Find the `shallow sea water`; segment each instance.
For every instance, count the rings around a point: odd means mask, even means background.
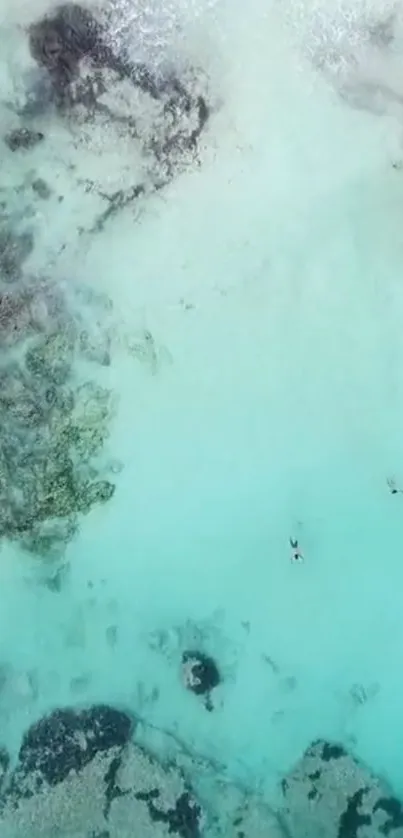
[[[127,181],[132,164],[130,147],[118,147],[89,129],[85,142],[75,141],[60,122],[48,122],[46,142],[20,155],[2,149],[1,185],[9,190],[36,171],[63,200],[36,201],[31,219],[36,237],[29,270],[67,284],[84,284],[113,300],[116,346],[110,366],[95,373],[116,395],[119,404],[103,456],[121,464],[113,499],[81,519],[78,535],[65,551],[70,570],[59,593],[42,585],[43,562],[4,541],[0,565],[0,660],[21,675],[0,697],[0,728],[5,745],[14,752],[27,725],[55,707],[106,701],[139,714],[152,726],[175,734],[192,752],[225,765],[229,776],[272,797],[278,782],[315,738],[341,741],[402,795],[403,495],[391,494],[386,480],[403,481],[403,297],[401,279],[403,252],[403,175],[398,166],[403,134],[400,104],[380,114],[350,106],[309,59],[305,47],[316,10],[255,1],[181,10],[191,54],[208,70],[217,105],[201,142],[200,161],[137,209],[123,208],[98,234],[77,235],[104,206],[96,195],[77,189],[76,177],[102,179],[114,190]],[[197,639],[218,660],[224,676],[211,714],[184,688],[180,676],[180,648]],[[2,131],[15,123],[6,101],[25,55],[24,36],[14,23],[34,18],[34,6],[2,3]],[[155,355],[138,360],[124,348],[146,330],[153,336]],[[299,538],[304,564],[291,563],[290,537]],[[35,693],[24,687],[26,672],[34,673]],[[395,54],[393,67],[403,66],[403,42]]]

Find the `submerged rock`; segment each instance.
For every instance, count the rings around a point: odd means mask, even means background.
[[[231,808],[231,804],[225,814],[223,826],[218,833],[225,838],[290,838],[282,828],[281,824],[274,811],[260,799],[258,795],[244,793],[242,801],[234,810],[230,818]],[[222,794],[219,799],[225,805],[224,795]]]
[[[3,435],[11,419],[14,424],[14,431],[31,430],[40,426],[46,418],[45,405],[39,401],[36,393],[29,379],[20,368],[17,363],[11,363],[7,366],[0,369],[0,416],[3,423]],[[6,455],[12,453],[12,447],[6,443],[4,449]]]
[[[43,178],[36,178],[31,185],[33,191],[40,199],[44,200],[48,200],[52,195],[52,191],[46,182]]]
[[[107,26],[100,22],[90,10],[77,3],[65,3],[29,26],[29,45],[32,57],[48,76],[49,85],[36,83],[35,93],[31,90],[27,107],[30,113],[43,111],[53,103],[60,113],[85,120],[97,118],[108,125],[114,124],[119,135],[123,131],[128,140],[139,143],[142,154],[154,159],[153,190],[161,189],[173,176],[177,168],[187,164],[194,157],[200,137],[209,119],[211,109],[194,78],[202,75],[193,73],[184,80],[185,72],[179,78],[171,74],[162,79],[142,63],[133,62],[123,50],[117,52]],[[149,184],[136,182],[113,206],[108,207],[107,217],[119,207],[133,201],[149,190]],[[143,107],[132,93],[139,90],[154,101],[152,108],[149,101]],[[43,100],[35,105],[35,95]]]
[[[172,766],[164,766],[131,740],[135,725],[127,714],[110,706],[92,706],[88,710],[60,709],[31,726],[23,738],[17,765],[7,784],[0,809],[0,831],[16,838],[43,836],[53,834],[106,833],[112,838],[131,835],[134,825],[137,833],[144,838],[162,838],[175,835],[185,838],[200,838],[203,819],[202,808],[178,769]]]
[[[9,132],[5,135],[4,140],[5,143],[12,152],[19,150],[28,150],[34,147],[44,139],[44,134],[40,132],[35,131],[25,128],[20,128]]]
[[[94,474],[94,469],[85,468],[83,463],[76,459],[75,442],[63,433],[64,412],[71,412],[74,404],[59,391],[47,390],[51,395],[49,401],[38,399],[38,393],[30,389],[24,378],[17,374],[8,388],[0,392],[0,417],[5,416],[2,429],[3,444],[1,448],[0,463],[2,479],[0,483],[0,501],[2,514],[0,520],[0,536],[18,539],[27,550],[49,557],[54,551],[59,555],[63,545],[73,538],[77,529],[77,516],[88,513],[94,505],[107,502],[114,495],[115,485],[106,480],[89,480],[86,473]]]
[[[95,67],[106,67],[115,71],[123,77],[127,77],[136,85],[155,98],[159,98],[160,94],[157,82],[153,79],[149,70],[143,64],[132,64],[126,57],[117,55],[107,42],[105,29],[88,9],[76,3],[65,3],[56,8],[53,14],[45,16],[30,26],[29,33],[29,47],[34,60],[49,72],[54,89],[56,99],[61,103],[68,98],[70,85],[79,74],[80,62],[84,59],[90,60]]]
[[[221,680],[219,671],[216,663],[212,658],[199,651],[185,651],[182,656],[182,673],[184,683],[187,689],[199,696],[204,696],[206,709],[210,711],[213,709],[211,698],[211,693],[214,688],[218,686]]]
[[[68,334],[59,333],[50,335],[39,341],[31,348],[27,352],[25,358],[25,364],[28,371],[35,377],[49,380],[52,384],[57,385],[65,384],[70,375],[73,358],[74,344],[70,339]]]
[[[41,778],[41,782],[53,786],[65,780],[72,771],[78,772],[91,762],[97,755],[115,748],[120,749],[129,741],[133,726],[132,719],[125,713],[104,705],[96,705],[87,710],[77,711],[69,709],[57,710],[30,727],[23,739],[18,758],[18,765],[13,775],[11,787],[17,790],[17,795],[23,793],[24,785],[28,777],[33,774]]]
[[[96,384],[89,380],[78,388],[76,394],[76,404],[69,420],[62,432],[64,438],[83,462],[99,453],[109,434],[109,424],[115,412],[115,402],[111,391]]]
[[[32,315],[30,308],[30,299],[28,294],[23,291],[12,293],[6,291],[0,294],[0,346],[9,345],[13,345],[21,339],[25,339],[31,331]]]
[[[111,341],[108,335],[92,335],[84,328],[79,335],[79,350],[82,356],[87,360],[105,367],[110,365],[111,361],[110,346]]]
[[[96,504],[105,503],[113,497],[115,490],[115,485],[105,480],[101,481],[96,481],[83,486],[80,491],[80,498],[78,503],[78,507],[81,512],[89,512],[92,507]]]
[[[341,745],[320,740],[311,745],[294,769],[282,782],[282,789],[285,806],[284,819],[293,838],[309,838],[319,834],[324,838],[373,838],[385,836],[392,838],[403,838],[403,805],[392,793],[385,783],[376,777],[344,749]]]
[[[4,223],[0,225],[0,279],[6,282],[14,282],[20,275],[23,264],[33,250],[34,242],[32,234],[28,231],[20,232],[14,231],[8,223]]]
[[[184,838],[197,838],[201,835],[204,821],[203,810],[192,790],[179,771],[174,765],[164,766],[142,748],[132,743],[128,748],[117,778],[122,797],[116,797],[110,808],[110,817],[111,835],[118,837],[121,828],[130,823],[135,823],[139,833],[143,838],[174,835]]]
[[[24,357],[3,364],[0,370],[0,538],[16,539],[26,550],[49,558],[61,556],[64,546],[75,536],[79,516],[88,513],[94,505],[108,502],[114,494],[115,484],[101,478],[98,468],[90,462],[100,451],[108,436],[115,405],[111,393],[91,380],[79,385],[75,383],[73,366],[79,342],[79,331],[60,295],[39,282],[25,286],[20,282],[0,295],[0,345],[7,348],[25,339],[29,345]]]
[[[10,764],[10,756],[8,752],[5,747],[0,747],[0,795],[5,783],[8,771]]]

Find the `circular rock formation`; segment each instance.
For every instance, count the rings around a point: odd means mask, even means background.
[[[326,838],[381,838],[386,835],[392,838],[403,838],[403,805],[391,792],[389,788],[354,758],[341,745],[319,740],[311,745],[295,768],[282,782],[282,789],[285,806],[284,819],[293,838],[311,838],[316,835]]]
[[[204,697],[206,709],[213,710],[211,698],[211,693],[214,688],[218,686],[221,680],[218,668],[214,660],[210,657],[199,651],[185,651],[182,656],[182,673],[185,686],[196,695]]]

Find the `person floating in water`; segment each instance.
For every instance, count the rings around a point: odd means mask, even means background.
[[[291,560],[293,562],[302,563],[304,560],[304,556],[299,545],[298,539],[294,539],[290,537],[289,541],[292,549]]]
[[[394,478],[388,478],[387,480],[387,484],[390,491],[393,495],[401,493],[402,494],[403,493],[403,489],[402,489],[398,487]]]

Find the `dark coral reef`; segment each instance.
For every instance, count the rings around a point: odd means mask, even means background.
[[[325,838],[379,838],[386,837],[403,838],[403,806],[384,781],[378,778],[364,765],[351,755],[342,744],[317,739],[307,750],[295,767],[283,780],[284,818],[292,838],[306,838],[319,834]]]
[[[70,306],[61,288],[53,282],[24,274],[23,267],[34,245],[30,232],[15,230],[10,222],[3,219],[0,229],[0,538],[16,540],[28,550],[47,556],[58,555],[76,531],[79,518],[97,504],[106,502],[113,497],[115,486],[99,472],[96,461],[108,436],[115,406],[113,394],[94,379],[84,379],[78,374],[76,360],[83,356],[103,365],[109,360],[105,351],[90,355],[91,338]]]
[[[57,7],[52,13],[32,23],[29,29],[29,44],[31,54],[38,66],[44,70],[43,83],[36,86],[36,93],[27,104],[28,112],[41,111],[51,103],[59,110],[69,115],[77,104],[84,108],[90,116],[96,113],[106,115],[110,120],[125,123],[132,136],[141,140],[138,118],[141,114],[134,112],[122,118],[102,97],[109,92],[114,95],[120,82],[127,82],[161,105],[161,131],[156,129],[152,138],[148,138],[144,148],[147,153],[154,153],[158,160],[166,163],[195,150],[202,132],[208,122],[210,110],[204,95],[191,89],[180,77],[171,72],[164,77],[144,64],[133,61],[122,47],[117,48],[105,23],[101,23],[90,10],[77,3],[67,3]]]
[[[64,834],[100,834],[118,837],[129,833],[134,823],[139,835],[161,837],[175,835],[179,838],[198,838],[202,835],[203,809],[193,790],[177,767],[164,765],[132,740],[136,722],[126,712],[107,705],[94,705],[82,710],[67,708],[57,709],[31,726],[23,737],[16,766],[8,772],[8,759],[5,765],[5,777],[0,799],[0,828],[3,835],[10,832],[18,838],[28,834],[33,838],[57,831]]]

